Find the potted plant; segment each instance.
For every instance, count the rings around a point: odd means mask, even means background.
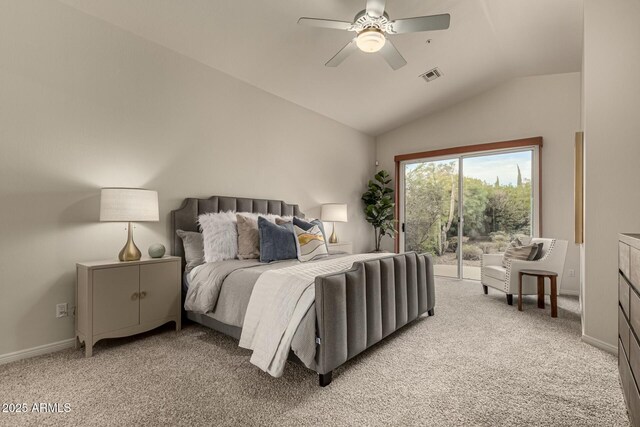
[[[380,252],[380,246],[382,237],[386,235],[394,237],[396,233],[394,215],[394,211],[395,205],[393,197],[393,189],[387,185],[392,181],[389,174],[386,170],[381,170],[375,175],[373,180],[369,180],[368,185],[368,190],[361,196],[364,203],[364,211],[367,221],[372,224],[374,228],[375,244],[375,252]]]

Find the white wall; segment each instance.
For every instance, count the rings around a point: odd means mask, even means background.
[[[169,244],[169,211],[178,207],[183,198],[229,195],[280,199],[300,205],[305,213],[317,216],[322,202],[348,202],[350,223],[337,225],[341,239],[354,242],[355,249],[371,250],[371,230],[363,219],[359,198],[375,168],[373,139],[331,120],[290,103],[57,2],[0,0],[0,321],[0,355],[73,337],[73,317],[55,319],[55,303],[74,303],[75,262],[115,257],[127,238],[123,224],[98,222],[100,186],[143,187],[159,191],[161,223],[138,224],[135,239],[144,253],[151,243]]]
[[[597,345],[607,346],[614,352],[617,348],[617,234],[621,232],[640,232],[640,170],[637,165],[640,160],[640,24],[640,0],[615,0],[609,1],[585,0],[584,47],[584,106],[585,128],[585,199],[586,207],[585,264],[583,332],[586,340]]]
[[[380,163],[380,167],[394,173],[394,155],[459,146],[541,136],[545,139],[542,151],[542,219],[544,236],[565,239],[570,241],[561,292],[575,294],[579,292],[579,247],[573,243],[573,161],[575,132],[581,129],[581,73],[568,73],[514,79],[480,95],[447,109],[420,119],[396,129],[377,138],[377,159]],[[569,277],[568,269],[573,269],[577,277]],[[386,240],[387,248],[391,247],[391,240]]]

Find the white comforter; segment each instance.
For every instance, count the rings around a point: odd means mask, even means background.
[[[239,346],[253,350],[251,362],[276,378],[282,375],[294,335],[303,318],[315,300],[315,276],[339,272],[349,269],[354,262],[384,257],[390,254],[377,254],[352,255],[316,263],[305,263],[281,269],[264,272],[256,282],[250,298],[243,325]]]

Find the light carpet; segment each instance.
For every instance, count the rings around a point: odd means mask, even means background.
[[[55,402],[71,404],[71,412],[54,414],[0,414],[0,425],[174,425],[291,425],[409,425],[454,426],[467,425],[622,426],[628,424],[614,356],[581,342],[577,298],[559,297],[559,318],[551,319],[548,310],[538,310],[534,297],[526,297],[523,313],[506,304],[504,293],[492,292],[483,296],[480,283],[437,279],[435,316],[421,319],[338,369],[330,386],[320,389],[315,373],[290,362],[282,378],[272,378],[249,363],[249,352],[239,348],[234,340],[195,324],[186,327],[178,334],[168,327],[133,338],[110,340],[95,345],[93,358],[84,359],[82,351],[70,350],[0,366],[0,402]]]

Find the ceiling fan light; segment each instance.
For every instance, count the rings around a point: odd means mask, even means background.
[[[356,44],[358,48],[362,51],[367,53],[371,53],[379,51],[384,46],[386,39],[383,33],[379,29],[375,28],[366,29],[359,33],[356,39]]]

